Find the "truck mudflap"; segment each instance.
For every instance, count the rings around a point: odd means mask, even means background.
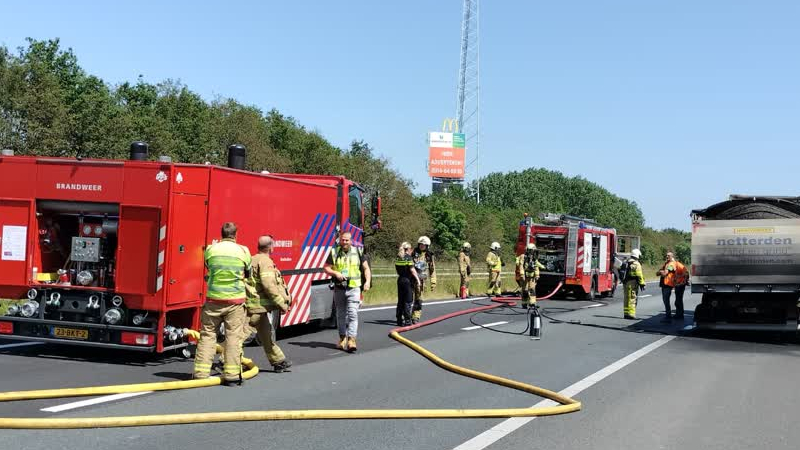
[[[156,351],[157,341],[162,336],[155,329],[149,328],[109,325],[105,324],[51,320],[33,318],[2,316],[0,322],[13,323],[13,328],[11,333],[0,334],[0,337],[5,337],[17,340],[104,348],[121,349],[146,352]],[[179,345],[170,348],[176,348],[183,345]]]

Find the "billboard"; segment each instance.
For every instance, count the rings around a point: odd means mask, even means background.
[[[429,155],[428,168],[429,176],[435,178],[442,178],[463,179],[465,175],[465,138],[463,133],[429,132]]]

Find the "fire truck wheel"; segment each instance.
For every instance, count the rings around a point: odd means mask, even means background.
[[[617,277],[615,273],[613,276],[612,285],[611,289],[607,291],[602,292],[601,294],[601,298],[610,298],[614,296],[617,288]]]
[[[585,300],[594,300],[597,296],[597,282],[596,278],[592,278],[592,281],[590,290],[586,295]]]

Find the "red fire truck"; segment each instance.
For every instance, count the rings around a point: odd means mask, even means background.
[[[549,294],[562,282],[562,286],[557,294],[564,295],[573,295],[582,299],[592,299],[599,295],[603,297],[613,296],[617,283],[617,275],[615,271],[617,236],[615,229],[599,227],[593,220],[565,215],[547,213],[540,215],[541,224],[535,223],[527,214],[520,223],[516,251],[517,255],[523,254],[528,243],[535,243],[539,253],[539,261],[546,267],[540,271],[540,278],[537,284],[537,295]]]
[[[365,233],[364,190],[354,182],[338,176],[255,173],[244,170],[245,150],[241,145],[229,147],[228,167],[173,163],[166,157],[147,162],[147,144],[133,143],[130,160],[101,160],[16,156],[4,149],[0,162],[0,299],[22,299],[0,318],[0,334],[14,339],[157,352],[188,346],[180,330],[197,327],[205,293],[204,248],[219,238],[222,223],[232,221],[238,225],[238,242],[256,252],[258,235],[271,234],[276,242],[273,257],[285,277],[294,301],[292,309],[280,318],[280,327],[333,317],[332,294],[321,266],[339,231],[351,231],[355,245],[362,246]],[[379,228],[380,200],[373,199],[373,229]]]

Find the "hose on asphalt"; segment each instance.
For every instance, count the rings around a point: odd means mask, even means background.
[[[508,331],[487,327],[475,321],[475,317],[480,314],[485,314],[485,311],[478,311],[470,316],[469,320],[472,324],[494,332],[516,335],[525,335],[530,330],[530,322],[526,321],[525,329],[519,332],[515,331]],[[517,296],[502,298],[509,301],[504,305],[507,309],[511,310],[513,315],[528,315],[528,308],[515,308],[513,305],[515,300],[521,300],[521,297]],[[563,280],[547,295],[537,298],[537,300],[545,300],[550,298],[556,294],[563,285]],[[544,308],[539,309],[541,315],[549,319],[555,323],[564,323],[546,315],[542,312]]]
[[[581,409],[581,402],[555,392],[529,384],[481,372],[456,365],[446,361],[418,344],[402,336],[403,333],[458,316],[498,308],[513,302],[508,299],[492,298],[492,304],[455,312],[424,321],[411,326],[392,329],[389,336],[445,370],[467,377],[506,387],[549,399],[559,405],[524,408],[458,409],[381,409],[359,410],[274,410],[148,415],[132,416],[72,418],[0,418],[0,429],[77,429],[172,425],[244,421],[365,419],[430,419],[535,417],[570,413]],[[138,392],[186,389],[218,385],[222,382],[218,376],[205,379],[65,389],[57,389],[0,393],[0,402],[67,397],[88,396]],[[251,360],[243,358],[242,363],[247,368],[242,377],[248,379],[256,376],[260,370]]]

